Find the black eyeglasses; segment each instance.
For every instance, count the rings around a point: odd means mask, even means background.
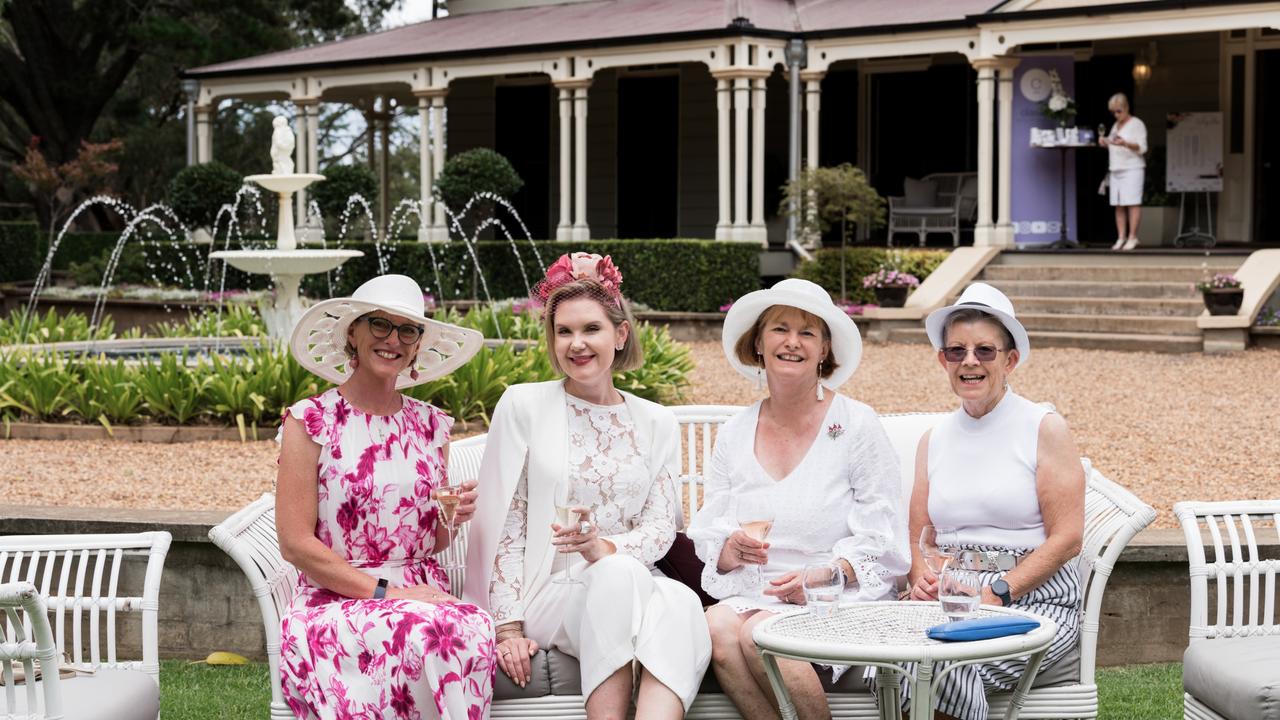
[[[1007,348],[999,348],[989,345],[981,345],[971,348],[959,345],[944,347],[941,351],[946,361],[954,363],[961,363],[966,359],[971,349],[978,362],[988,362],[994,360],[1000,352],[1007,350]]]
[[[424,331],[424,327],[417,324],[408,324],[396,325],[386,318],[374,316],[367,316],[361,319],[367,321],[371,334],[378,339],[385,339],[390,336],[393,330],[397,333],[398,338],[402,344],[411,345],[420,339]]]

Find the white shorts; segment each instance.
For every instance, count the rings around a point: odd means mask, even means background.
[[[1109,172],[1109,198],[1111,206],[1137,206],[1142,204],[1142,200],[1145,168],[1133,168],[1132,169],[1114,170]]]

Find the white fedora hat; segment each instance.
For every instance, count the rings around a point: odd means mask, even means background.
[[[398,390],[447,375],[473,357],[482,346],[483,335],[478,331],[426,318],[422,288],[411,278],[403,275],[389,274],[376,277],[364,283],[348,298],[336,298],[313,304],[299,320],[291,336],[290,349],[299,363],[315,374],[335,384],[342,384],[352,375],[346,350],[348,328],[355,319],[377,310],[404,317],[424,326],[416,359],[401,372],[396,384]],[[416,380],[410,376],[414,368],[419,372]]]
[[[993,286],[983,283],[973,283],[967,287],[954,304],[934,311],[927,316],[925,323],[928,336],[934,347],[940,350],[944,341],[943,334],[948,318],[954,313],[962,310],[973,309],[980,310],[993,316],[1007,329],[1012,336],[1019,354],[1019,359],[1015,367],[1019,366],[1029,359],[1031,349],[1028,335],[1024,327],[1016,318],[1013,305],[1006,295]]]
[[[826,324],[831,336],[831,354],[837,366],[829,377],[821,379],[821,384],[830,389],[837,389],[852,376],[860,361],[862,350],[862,342],[858,329],[849,315],[835,305],[826,290],[811,281],[793,278],[778,282],[770,289],[751,292],[735,301],[725,317],[722,333],[723,350],[731,366],[746,378],[755,381],[764,381],[764,368],[746,365],[736,356],[735,347],[740,338],[754,327],[760,315],[771,306],[780,305],[798,308],[821,318]]]

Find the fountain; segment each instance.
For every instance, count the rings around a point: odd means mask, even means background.
[[[295,144],[294,136],[285,118],[277,116],[273,122],[274,128],[271,151],[272,173],[249,176],[245,179],[279,195],[277,246],[275,250],[226,250],[211,252],[210,257],[222,260],[240,270],[253,274],[269,274],[276,288],[274,301],[264,302],[261,312],[269,333],[274,338],[287,341],[297,320],[305,310],[299,291],[300,281],[305,275],[324,273],[336,268],[349,259],[363,255],[361,251],[329,249],[298,249],[294,231],[292,195],[316,181],[325,180],[320,174],[294,173],[292,155]]]

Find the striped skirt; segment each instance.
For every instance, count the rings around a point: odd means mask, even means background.
[[[936,710],[961,720],[986,720],[988,711],[987,694],[995,692],[1009,692],[1015,688],[1027,666],[1027,658],[1016,658],[964,666],[947,673],[939,685],[934,702]],[[1078,642],[1081,604],[1081,590],[1075,561],[1066,564],[1045,582],[1025,595],[1013,601],[1012,607],[1048,617],[1057,624],[1057,631],[1040,667],[1041,672],[1066,656]],[[903,712],[909,710],[911,688],[904,677],[902,681]],[[996,571],[978,573],[984,586],[991,584],[1004,573]],[[906,671],[913,676],[916,669],[914,663],[906,664]],[[934,676],[951,663],[944,662],[937,665]],[[983,547],[979,550],[998,550],[1003,548]]]

